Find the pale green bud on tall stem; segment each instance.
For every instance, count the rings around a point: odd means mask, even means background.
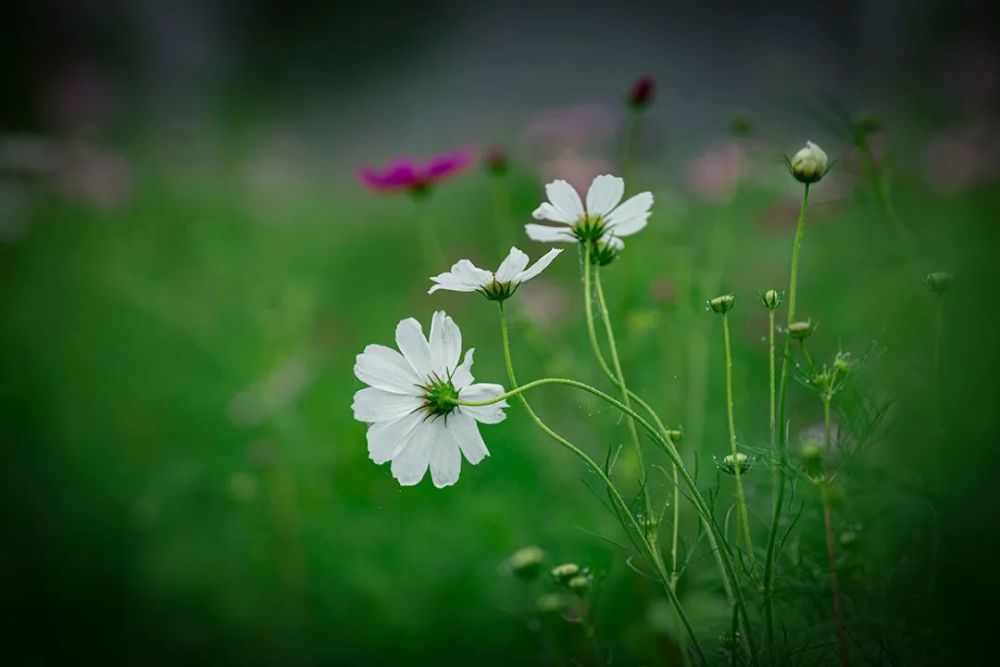
[[[774,493],[772,508],[772,519],[766,551],[764,571],[764,591],[765,621],[769,654],[773,652],[774,633],[773,610],[773,590],[776,550],[785,490],[785,469],[787,465],[787,444],[786,399],[791,351],[791,337],[786,335],[783,353],[778,395],[777,450],[778,483]],[[787,321],[788,326],[795,322],[799,263],[799,258],[805,226],[810,184],[805,182],[800,212],[793,243],[788,294]]]
[[[742,532],[742,538],[751,566],[754,562],[754,553],[748,513],[742,477],[744,471],[739,459],[740,454],[737,445],[734,410],[731,339],[729,323],[729,312],[734,306],[734,295],[726,295],[713,299],[709,302],[712,310],[722,315],[723,327],[727,426],[732,459],[734,463],[731,467],[732,473],[735,480],[737,512]]]

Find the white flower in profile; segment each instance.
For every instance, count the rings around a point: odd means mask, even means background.
[[[454,484],[459,478],[462,454],[470,464],[477,464],[489,454],[476,422],[492,424],[504,421],[506,402],[477,407],[456,405],[457,400],[476,402],[487,401],[505,392],[498,384],[474,383],[471,371],[474,349],[468,349],[461,364],[461,331],[449,316],[440,311],[433,314],[429,340],[425,338],[421,325],[413,318],[403,319],[396,327],[396,341],[399,351],[380,345],[369,345],[357,357],[353,373],[368,386],[355,394],[352,407],[356,419],[370,424],[367,437],[370,458],[379,465],[391,460],[391,474],[404,487],[421,482],[429,466],[434,486],[441,488]]]
[[[595,177],[587,193],[585,206],[575,189],[565,180],[555,180],[546,186],[548,201],[541,204],[532,214],[535,219],[551,221],[561,226],[526,224],[525,231],[532,240],[543,242],[613,242],[619,250],[624,245],[619,238],[635,234],[646,226],[654,196],[649,192],[640,193],[623,202],[624,182],[622,178],[606,174]]]
[[[502,301],[512,296],[521,284],[539,275],[563,250],[559,249],[551,250],[528,268],[529,257],[522,251],[513,246],[508,255],[494,273],[477,267],[469,260],[463,259],[453,265],[450,271],[430,278],[435,283],[427,293],[432,293],[440,289],[461,292],[479,292],[491,300]]]

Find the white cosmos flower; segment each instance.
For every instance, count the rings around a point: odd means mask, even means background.
[[[495,273],[477,267],[469,260],[463,259],[453,265],[450,271],[430,278],[435,284],[429,289],[428,294],[440,289],[462,292],[479,292],[491,300],[501,301],[512,296],[520,284],[537,276],[561,253],[561,249],[550,250],[528,269],[529,257],[522,251],[513,246]]]
[[[403,319],[396,327],[396,341],[399,351],[380,345],[368,345],[356,359],[354,374],[369,386],[355,393],[352,407],[356,419],[370,424],[367,437],[370,458],[379,465],[391,460],[391,474],[403,486],[419,484],[429,467],[434,485],[441,488],[454,484],[459,478],[462,454],[472,464],[476,464],[489,454],[478,429],[477,422],[494,424],[504,420],[506,401],[482,407],[456,406],[455,399],[472,402],[487,401],[505,392],[499,384],[474,383],[471,371],[474,349],[468,349],[461,364],[461,332],[453,320],[443,312],[434,312],[428,341],[415,318]]]
[[[636,233],[646,226],[654,196],[649,192],[639,193],[620,204],[624,191],[624,181],[619,177],[608,175],[599,175],[593,181],[586,195],[586,208],[575,189],[565,180],[556,180],[546,186],[548,201],[541,204],[532,214],[535,219],[551,221],[561,226],[527,224],[524,229],[531,239],[542,242],[611,241],[623,246],[620,237],[628,236]]]

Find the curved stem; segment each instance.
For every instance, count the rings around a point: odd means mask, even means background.
[[[724,339],[727,422],[731,453],[733,457],[733,475],[735,479],[737,510],[742,529],[742,535],[751,565],[754,561],[753,547],[748,514],[742,478],[741,466],[737,458],[738,453],[734,415],[733,383],[731,341],[728,312],[722,313]]]
[[[773,651],[773,605],[772,601],[776,550],[786,483],[785,474],[788,430],[786,420],[786,402],[789,361],[791,354],[791,339],[786,335],[785,339],[778,394],[777,445],[778,462],[777,460],[778,482],[772,507],[772,517],[765,557],[764,576],[764,593],[767,636],[769,652]],[[797,296],[797,288],[799,257],[805,226],[809,192],[809,184],[805,184],[802,201],[793,244],[788,295],[787,324],[794,322]]]
[[[630,393],[626,384],[617,348],[617,344],[605,299],[600,274],[599,267],[593,266],[594,281],[598,298],[598,304],[603,322],[617,384],[622,393],[622,403],[631,410]],[[646,481],[646,472],[638,433],[635,421],[629,418],[628,423],[639,473],[639,481],[647,515],[652,519],[653,512]]]
[[[615,375],[608,364],[598,342],[594,322],[593,305],[589,259],[586,254],[586,247],[581,245],[581,269],[583,273],[585,300],[585,311],[588,336],[594,354],[602,371],[613,384],[621,388]],[[679,542],[680,486],[678,465],[673,466],[673,519],[671,543],[672,579],[675,585],[679,577]],[[715,533],[708,520],[702,519],[704,529],[714,558],[720,571],[722,582],[727,599],[731,604],[735,597],[723,563]],[[655,410],[634,391],[626,389],[630,398],[646,412],[653,421],[663,438],[675,446],[663,422]]]
[[[731,555],[726,548],[724,538],[718,525],[713,520],[710,508],[693,479],[683,465],[676,448],[670,440],[661,436],[652,425],[636,412],[619,401],[599,390],[582,382],[563,378],[543,378],[525,384],[488,400],[479,402],[455,401],[455,405],[476,406],[484,406],[496,403],[538,387],[546,385],[563,385],[573,387],[594,395],[620,410],[635,420],[646,431],[668,456],[673,464],[678,466],[681,478],[690,493],[690,499],[699,513],[715,533],[719,541],[721,554],[726,574],[733,588],[737,610],[741,615],[751,656],[755,661],[755,654],[749,620],[742,594],[737,584],[736,570]],[[607,479],[602,469],[601,475]]]
[[[580,449],[554,431],[539,418],[522,394],[529,388],[543,384],[560,383],[587,386],[570,380],[538,380],[519,387],[514,371],[510,349],[508,325],[502,300],[499,304],[502,342],[508,377],[513,389],[506,393],[490,401],[480,402],[458,402],[459,405],[488,405],[516,395],[529,416],[544,433],[574,454],[594,473],[598,476],[615,505],[616,512],[622,520],[627,519],[627,529],[631,529],[642,547],[644,557],[648,559],[656,569],[665,590],[677,614],[691,639],[694,648],[702,664],[708,664],[693,628],[674,590],[669,584],[669,578],[654,548],[647,539],[645,533],[619,492],[601,466]]]

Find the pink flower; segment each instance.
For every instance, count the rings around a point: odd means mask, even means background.
[[[454,152],[436,155],[429,159],[426,164],[418,164],[411,158],[397,158],[382,170],[364,167],[359,172],[359,178],[364,185],[373,190],[386,191],[407,190],[413,192],[422,192],[435,183],[468,168],[472,161],[472,155],[470,150],[460,150]]]

